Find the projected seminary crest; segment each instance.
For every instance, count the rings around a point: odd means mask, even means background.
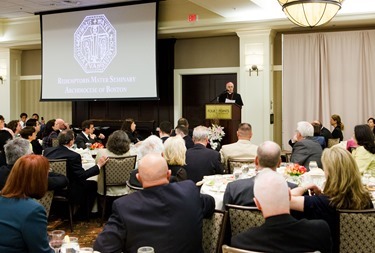
[[[74,34],[74,57],[86,73],[102,73],[109,65],[116,55],[117,51],[116,35],[116,31],[104,14],[96,15],[86,16]]]

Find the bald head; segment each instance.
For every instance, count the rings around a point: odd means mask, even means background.
[[[166,160],[159,154],[155,153],[151,153],[144,156],[139,162],[138,169],[137,178],[142,184],[143,188],[147,188],[149,187],[161,185],[169,183],[170,171],[168,170],[168,166]]]
[[[281,161],[281,151],[280,146],[276,143],[272,141],[267,141],[262,143],[262,144],[258,146],[257,153],[256,162],[260,168],[269,168],[275,170],[279,165]]]
[[[282,175],[270,169],[265,169],[258,173],[255,179],[254,188],[254,195],[256,199],[255,201],[258,207],[262,212],[265,218],[272,216],[283,214],[290,214],[290,200],[289,189],[285,179]]]
[[[58,125],[60,131],[61,130],[69,129],[67,126],[67,125],[63,119],[59,118],[57,118],[55,122],[56,125]]]

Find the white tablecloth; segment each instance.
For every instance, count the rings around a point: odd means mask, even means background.
[[[234,181],[234,176],[230,174],[225,174],[227,175],[217,175],[205,176],[203,180],[203,184],[200,192],[203,194],[207,194],[211,196],[215,199],[215,208],[221,210],[223,206],[223,198],[226,187],[229,182]]]

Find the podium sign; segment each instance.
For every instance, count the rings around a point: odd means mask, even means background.
[[[228,104],[206,104],[205,117],[207,119],[224,119],[231,120],[232,118],[232,105]]]

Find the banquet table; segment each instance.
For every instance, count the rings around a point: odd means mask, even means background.
[[[97,150],[79,149],[71,149],[74,151],[80,154],[81,155],[82,163],[82,168],[86,170],[90,169],[92,167],[96,165],[95,160],[92,155],[96,155]],[[98,175],[87,178],[87,180],[90,180],[97,181]]]

